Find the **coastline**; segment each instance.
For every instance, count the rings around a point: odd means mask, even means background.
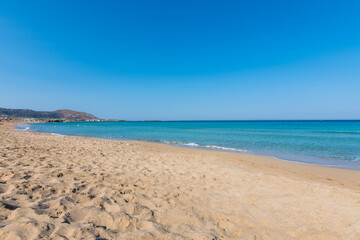
[[[321,121],[307,121],[310,123],[303,123],[303,121],[293,121],[285,125],[280,121],[263,121],[264,123],[253,122],[229,121],[189,121],[187,122],[168,122],[152,124],[140,122],[132,123],[87,123],[83,122],[66,124],[59,123],[51,124],[25,124],[15,128],[21,130],[26,128],[30,131],[52,133],[73,136],[83,136],[110,140],[129,141],[140,141],[162,143],[185,147],[243,153],[248,153],[263,156],[272,157],[286,161],[303,163],[336,168],[360,170],[359,158],[358,133],[356,129],[360,129],[360,122],[356,121],[350,124],[343,121],[330,121],[326,124]]]
[[[360,235],[359,211],[360,185],[360,172],[356,170],[340,169],[286,161],[245,153],[237,153],[179,147],[166,144],[135,141],[111,141],[84,137],[68,136],[54,136],[49,133],[21,132],[13,130],[14,123],[3,123],[0,127],[2,136],[1,157],[1,192],[3,213],[0,222],[0,237],[12,239],[27,232],[39,235],[43,226],[49,226],[50,231],[42,233],[53,237],[65,236],[69,238],[98,236],[110,239],[122,238],[137,239],[147,238],[174,239],[204,239],[208,238],[221,239],[255,238],[272,239],[358,239]],[[63,203],[70,197],[76,204]],[[38,223],[33,225],[30,218]],[[38,184],[41,188],[35,189]]]
[[[171,143],[161,142],[154,142],[142,140],[123,140],[111,139],[92,137],[65,135],[54,133],[46,133],[26,130],[23,132],[28,132],[44,134],[49,134],[54,136],[73,137],[81,137],[109,141],[130,142],[141,145],[143,143],[151,148],[151,146],[162,149],[160,146],[170,146],[182,149],[189,149],[207,151],[218,153],[230,153],[232,157],[229,157],[235,161],[251,161],[250,165],[257,164],[266,164],[270,166],[275,165],[285,170],[284,173],[291,171],[299,172],[301,174],[310,174],[307,176],[317,175],[332,182],[334,178],[337,182],[341,182],[342,186],[350,186],[355,189],[360,188],[360,170],[358,169],[345,168],[333,166],[326,166],[314,163],[300,162],[278,158],[278,157],[253,152],[246,150],[246,152],[235,151],[216,149],[196,147]],[[21,122],[19,123],[13,124],[13,130],[20,131],[15,129],[15,126],[27,122]],[[354,182],[359,182],[359,186],[358,184],[353,185]],[[338,171],[332,169],[338,169]]]
[[[356,190],[360,190],[360,170],[336,168],[305,163],[289,161],[266,156],[246,153],[239,153],[206,149],[198,149],[159,143],[154,143],[138,141],[133,141],[132,143],[136,144],[150,151],[167,151],[177,153],[185,152],[191,154],[199,154],[210,159],[215,157],[214,161],[222,161],[222,164],[233,167],[240,167],[246,165],[246,167],[250,167],[254,169],[260,169],[273,175],[274,173],[283,175],[287,177],[291,177],[314,180],[327,184],[337,184],[340,186]]]

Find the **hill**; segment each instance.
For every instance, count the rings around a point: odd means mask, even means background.
[[[0,108],[0,118],[27,118],[48,119],[55,119],[76,120],[93,120],[98,119],[98,118],[91,114],[83,112],[74,111],[72,110],[62,109],[54,111],[36,111],[28,109],[16,109]]]

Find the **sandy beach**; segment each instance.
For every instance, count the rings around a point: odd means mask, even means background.
[[[267,157],[245,154],[185,148],[155,143],[111,141],[81,137],[57,136],[48,134],[13,131],[13,123],[0,123],[0,239],[206,239],[360,239],[360,171],[330,168],[287,162]]]

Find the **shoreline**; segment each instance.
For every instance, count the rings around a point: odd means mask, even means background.
[[[343,165],[327,165],[319,163],[311,163],[304,161],[290,160],[264,153],[259,153],[248,150],[245,149],[241,151],[221,149],[217,149],[208,147],[203,147],[197,144],[199,146],[186,145],[192,143],[183,144],[179,144],[168,141],[151,141],[132,139],[118,139],[104,138],[85,136],[67,135],[55,133],[39,132],[33,131],[27,129],[25,130],[15,129],[16,126],[27,122],[22,122],[14,124],[14,130],[18,131],[27,132],[43,133],[50,134],[56,136],[82,137],[103,140],[116,141],[125,142],[123,141],[132,142],[138,142],[151,143],[168,145],[182,148],[186,148],[204,150],[235,153],[253,155],[257,156],[264,157],[291,163],[302,164],[322,167],[329,168],[342,169],[347,170],[360,171],[360,166],[352,167],[348,162],[349,166]],[[222,148],[228,148],[227,146]],[[352,120],[347,120],[350,121]]]
[[[356,170],[360,170],[360,165],[357,158],[353,159],[352,157],[346,157],[346,151],[342,154],[334,154],[333,148],[329,145],[327,150],[324,149],[320,155],[318,155],[310,150],[303,151],[303,153],[295,153],[297,149],[281,151],[281,149],[271,153],[271,149],[267,151],[254,150],[250,150],[243,147],[237,147],[231,146],[232,144],[227,143],[223,145],[219,142],[216,144],[209,144],[196,138],[192,141],[189,139],[182,140],[175,137],[170,138],[171,140],[156,140],[161,138],[154,136],[147,139],[142,139],[141,134],[136,137],[138,138],[132,138],[128,136],[129,138],[116,137],[112,136],[105,137],[99,136],[86,136],[87,134],[81,131],[72,133],[72,131],[68,129],[68,134],[64,134],[67,136],[80,136],[83,134],[87,137],[109,140],[120,141],[137,141],[157,143],[168,144],[183,147],[199,149],[222,151],[240,153],[246,153],[260,156],[271,157],[285,161],[301,163],[314,165],[334,168]],[[45,132],[49,133],[65,135],[60,132],[45,127]],[[37,132],[36,128],[41,132],[41,127],[37,128],[35,124],[35,130],[29,125],[30,131]],[[312,149],[310,144],[307,149]],[[294,143],[289,142],[289,146]],[[335,144],[333,147],[337,149]],[[276,149],[276,147],[272,149]]]
[[[360,170],[328,166],[288,160],[282,159],[276,157],[263,155],[254,153],[246,153],[213,149],[206,149],[187,146],[183,146],[169,143],[165,143],[136,140],[118,140],[101,138],[81,136],[65,135],[53,133],[49,133],[30,131],[21,131],[22,132],[51,135],[57,137],[57,136],[64,137],[76,137],[90,139],[94,139],[106,141],[129,142],[156,149],[158,151],[162,149],[162,146],[169,146],[171,150],[175,150],[176,152],[180,152],[184,149],[199,151],[207,151],[215,153],[220,153],[229,154],[233,163],[240,162],[247,162],[251,165],[259,167],[263,164],[271,169],[274,166],[283,170],[283,174],[287,175],[287,172],[291,172],[290,176],[294,174],[305,175],[305,178],[312,178],[310,179],[318,178],[322,180],[322,182],[329,183],[337,182],[341,186],[353,189],[360,189]],[[11,124],[14,131],[19,131],[14,128],[18,124],[27,123],[25,122]]]
[[[305,179],[318,180],[323,183],[332,184],[335,182],[340,186],[350,188],[356,190],[360,190],[360,170],[337,168],[290,161],[279,159],[272,157],[246,153],[242,153],[204,149],[190,148],[168,144],[137,141],[127,141],[134,143],[152,150],[160,151],[169,147],[167,150],[179,153],[185,151],[191,153],[199,152],[204,156],[216,155],[218,161],[223,161],[224,164],[232,165],[235,167],[240,167],[242,163],[253,168],[260,168],[263,170],[267,171],[271,174],[274,169],[280,170],[282,175],[289,177],[299,177]],[[68,138],[72,136],[64,136]]]
[[[46,133],[15,131],[13,127],[15,123],[0,123],[0,239],[12,239],[167,239],[314,239],[345,239],[360,239],[359,207],[360,191],[360,171],[340,169],[290,162],[249,154],[186,148],[166,144],[131,141],[114,141],[74,136],[57,136]]]

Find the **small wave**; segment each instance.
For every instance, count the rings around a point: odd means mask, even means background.
[[[29,131],[30,130],[30,126],[27,124],[19,124],[15,126],[14,129],[18,131]]]
[[[205,147],[210,148],[223,150],[228,151],[233,151],[244,152],[248,152],[248,150],[241,149],[235,148],[225,147],[213,145],[205,145]]]
[[[192,143],[182,143],[182,145],[189,146],[198,147],[199,145],[200,144]]]
[[[176,145],[187,146],[191,147],[200,148],[215,149],[225,151],[245,152],[249,152],[250,151],[242,149],[236,148],[226,147],[214,145],[209,145],[193,143],[192,142],[188,143],[179,142],[173,141],[160,141],[167,144],[172,144]]]
[[[56,133],[51,133],[51,135],[58,136],[66,136],[61,134]]]
[[[155,141],[160,142],[168,144],[182,145],[187,146],[198,147],[201,145],[194,143],[186,143],[174,141],[161,141],[157,140]]]

